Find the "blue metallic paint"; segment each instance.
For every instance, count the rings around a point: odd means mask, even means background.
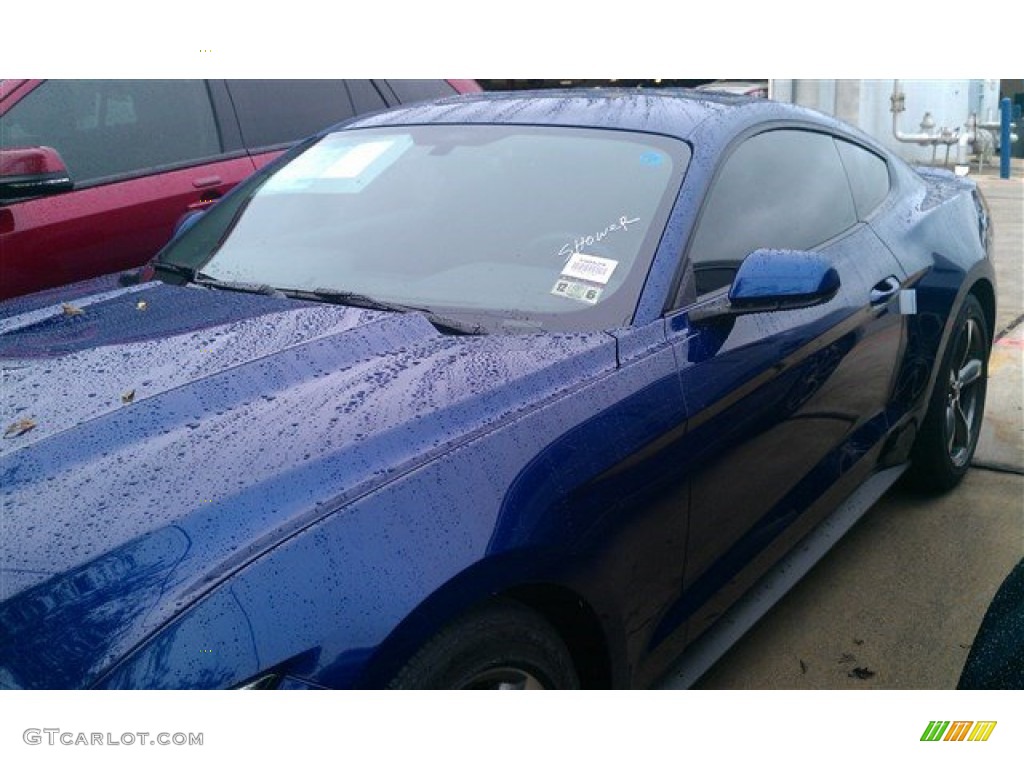
[[[653,262],[632,326],[601,333],[462,337],[441,335],[423,318],[150,283],[118,289],[109,278],[0,305],[0,358],[4,361],[5,420],[31,415],[36,427],[0,445],[4,548],[0,555],[0,687],[226,687],[278,669],[290,686],[381,686],[441,625],[497,593],[529,594],[543,612],[546,596],[574,603],[584,625],[599,631],[601,680],[613,686],[646,685],[759,574],[873,472],[893,434],[921,419],[952,316],[966,292],[992,283],[974,196],[963,182],[920,176],[893,159],[894,192],[889,201],[843,238],[822,248],[842,283],[835,299],[819,306],[706,324],[671,306],[684,278],[679,261],[722,153],[757,126],[798,124],[870,142],[830,119],[770,102],[642,95],[590,96],[575,94],[479,96],[410,107],[355,121],[353,127],[416,122],[511,122],[593,126],[664,133],[690,141],[694,156]],[[918,291],[919,315],[900,316],[893,305],[867,305],[871,287],[887,275]],[[58,302],[72,300],[85,314],[66,315]]]
[[[731,305],[766,311],[776,309],[797,308],[800,303],[825,301],[833,297],[840,287],[840,278],[828,259],[817,254],[767,249],[753,252],[742,262],[728,294]]]

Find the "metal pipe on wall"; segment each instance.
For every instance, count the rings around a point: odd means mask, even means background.
[[[1000,179],[1010,179],[1010,173],[1011,133],[1010,134],[1011,116],[1011,103],[1009,98],[1003,98],[1000,103],[1001,121],[1000,148]]]
[[[891,104],[890,110],[893,114],[893,135],[898,141],[906,143],[914,143],[924,146],[932,146],[934,150],[940,143],[948,147],[959,142],[959,131],[952,131],[944,127],[940,133],[932,133],[930,129],[934,126],[930,113],[926,112],[922,124],[922,128],[928,127],[928,131],[920,133],[904,133],[899,128],[899,114],[905,110],[905,96],[900,89],[899,80],[894,80],[893,92],[890,98]]]

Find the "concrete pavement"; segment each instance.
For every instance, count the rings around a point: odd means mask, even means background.
[[[1002,180],[992,174],[979,177],[979,184],[993,219],[995,236],[994,257],[997,273],[997,318],[994,336],[995,341],[989,364],[988,404],[975,460],[976,466],[1024,473],[1024,368],[1021,361],[1024,356],[1024,181],[1020,172],[1024,170],[1023,160],[1015,178]]]
[[[774,689],[949,689],[955,687],[980,621],[999,584],[1024,554],[1024,379],[1021,372],[1024,341],[1024,179],[1017,168],[1014,179],[1002,180],[990,171],[976,177],[989,204],[995,227],[994,259],[997,271],[998,310],[983,433],[972,470],[957,490],[939,497],[916,495],[899,486],[886,495],[823,560],[697,683],[696,688]]]

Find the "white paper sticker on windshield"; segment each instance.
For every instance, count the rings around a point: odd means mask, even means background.
[[[573,253],[562,270],[562,277],[576,278],[604,285],[607,284],[618,262],[614,260],[578,253]]]
[[[593,285],[589,285],[573,280],[563,278],[558,280],[551,291],[552,295],[562,296],[568,298],[586,302],[590,304],[596,304],[602,294],[604,289]]]

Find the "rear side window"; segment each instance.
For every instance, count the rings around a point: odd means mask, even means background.
[[[383,110],[389,105],[370,79],[354,79],[345,81],[355,109],[356,114],[361,114]]]
[[[694,267],[698,293],[704,293],[728,285],[742,259],[757,248],[810,250],[829,240],[854,225],[857,219],[848,181],[832,136],[812,132],[787,129],[765,132],[747,139],[727,158],[711,189],[690,248],[691,261]]]
[[[861,219],[865,218],[877,208],[887,197],[890,189],[890,178],[887,163],[877,155],[859,146],[846,141],[837,139],[836,144],[848,175],[858,214]]]
[[[293,143],[354,115],[354,110],[343,80],[228,80],[227,84],[239,120],[244,143],[251,149],[264,149]]]
[[[41,84],[3,116],[0,126],[0,147],[41,145],[53,147],[59,152],[77,185],[109,177],[141,173],[149,169],[213,157],[221,152],[221,144],[205,82],[201,80],[50,80]]]
[[[440,98],[454,95],[458,92],[445,80],[392,79],[385,81],[393,92],[399,103],[406,103]]]

